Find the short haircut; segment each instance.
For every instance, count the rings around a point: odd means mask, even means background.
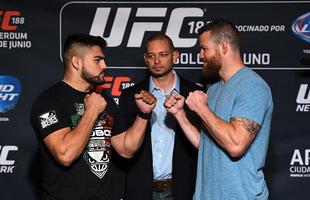
[[[98,36],[94,36],[82,33],[76,33],[67,37],[64,44],[64,62],[65,66],[69,61],[71,57],[81,51],[79,50],[84,47],[90,48],[94,46],[98,46],[103,50],[106,46],[106,42],[102,37]]]
[[[157,40],[166,40],[168,42],[169,48],[172,51],[176,50],[175,49],[172,41],[170,37],[162,33],[158,33],[153,35],[147,40],[146,44],[146,48],[145,51],[147,51],[147,47],[150,42]]]
[[[239,50],[240,48],[240,35],[238,30],[233,23],[227,20],[221,19],[216,19],[207,24],[201,28],[199,30],[199,36],[204,33],[210,31],[210,38],[215,44],[219,44],[221,41],[225,41],[229,43],[235,50]]]

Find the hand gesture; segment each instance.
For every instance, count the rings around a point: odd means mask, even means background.
[[[151,113],[154,108],[155,108],[157,99],[156,98],[153,94],[148,91],[142,90],[141,89],[140,93],[135,94],[135,100],[138,107],[141,112],[146,113]]]
[[[191,91],[185,101],[186,105],[192,110],[197,113],[200,111],[203,106],[207,106],[207,94],[201,91],[195,90],[197,91],[192,92]]]
[[[96,113],[97,115],[105,110],[107,103],[105,99],[100,94],[93,92],[91,94],[87,94],[84,99],[84,109],[90,112]]]
[[[183,109],[185,98],[181,95],[177,93],[171,93],[166,99],[164,103],[164,107],[165,107],[167,111],[173,115],[176,115],[179,111]]]

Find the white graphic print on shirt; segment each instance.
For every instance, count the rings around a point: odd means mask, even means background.
[[[111,150],[111,134],[113,119],[111,115],[107,114],[102,118],[97,120],[95,123],[90,136],[89,142],[85,149],[83,153],[83,157],[90,169],[95,175],[101,179],[105,175],[108,170],[109,166]],[[73,116],[71,118],[73,122],[74,126],[76,126],[84,112],[84,104],[79,103],[75,103],[77,113]]]

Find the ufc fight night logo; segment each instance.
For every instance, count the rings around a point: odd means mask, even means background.
[[[0,174],[5,173],[13,173],[13,169],[15,168],[15,160],[13,160],[11,156],[14,151],[18,151],[18,147],[13,145],[0,145]]]
[[[297,105],[296,112],[309,112],[310,110],[310,88],[309,84],[301,84],[297,95],[296,101]]]

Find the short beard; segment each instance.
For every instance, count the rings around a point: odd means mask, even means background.
[[[203,68],[203,74],[206,79],[212,79],[217,77],[218,75],[219,77],[219,72],[221,68],[222,67],[218,65],[210,67],[210,61],[208,65],[207,63],[208,66]]]
[[[89,73],[85,70],[85,67],[83,67],[82,74],[82,78],[86,81],[93,86],[97,86],[101,85],[105,83],[105,80],[100,78],[100,76],[102,72],[97,76],[94,76]]]
[[[219,73],[219,72],[221,69],[222,65],[220,56],[218,52],[216,52],[216,54],[210,58],[206,60],[207,64],[206,68],[204,65],[203,70],[204,77],[208,79],[212,79],[218,77]]]

